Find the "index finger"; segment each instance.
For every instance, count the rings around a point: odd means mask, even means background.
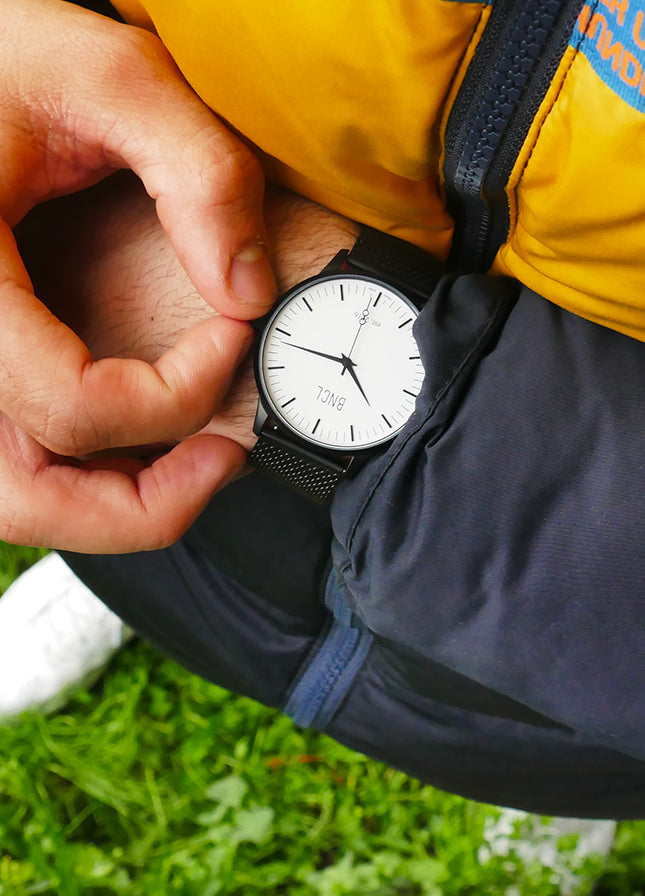
[[[276,284],[267,249],[268,242],[263,219],[264,173],[254,153],[195,95],[161,42],[147,32],[133,28],[135,51],[122,74],[121,89],[104,98],[102,118],[111,125],[104,138],[107,156],[132,168],[143,182],[149,195],[156,201],[158,216],[192,282],[204,299],[225,315],[245,319],[262,316],[276,297]]]
[[[6,126],[0,129],[0,155],[4,173],[0,178],[0,213],[14,224],[38,201],[91,184],[119,168],[132,168],[142,179],[150,196],[156,199],[159,217],[197,291],[220,312],[243,320],[263,315],[275,296],[275,282],[267,253],[263,211],[264,176],[257,158],[203,102],[189,86],[158,36],[142,29],[118,23],[72,4],[45,0],[6,0],[0,37],[7,76],[0,79],[0,97]]]

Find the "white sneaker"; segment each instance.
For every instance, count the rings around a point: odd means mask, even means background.
[[[90,685],[98,676],[114,653],[132,637],[132,631],[93,594],[74,574],[57,553],[51,553],[38,562],[18,578],[0,598],[0,724],[7,724],[22,713],[32,710],[51,712],[61,707],[76,688]]]
[[[479,864],[485,864],[495,857],[505,857],[507,866],[515,866],[517,870],[538,867],[544,869],[549,880],[563,896],[579,896],[590,893],[613,844],[617,825],[615,821],[557,817],[547,818],[512,809],[502,809],[498,817],[488,819],[484,831],[483,843],[478,852]],[[520,891],[512,888],[506,892],[506,896],[520,896]]]

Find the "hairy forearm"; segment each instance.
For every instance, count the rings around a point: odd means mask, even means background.
[[[28,219],[20,234],[21,245],[37,292],[50,307],[84,339],[94,357],[131,357],[153,362],[191,326],[215,312],[199,295],[182,268],[156,217],[154,205],[134,177],[121,174],[85,193],[50,203]],[[281,293],[303,279],[320,271],[339,249],[351,247],[357,234],[356,224],[313,203],[277,188],[268,188],[265,204],[265,217],[277,281]],[[250,357],[237,376],[222,412],[205,428],[209,432],[227,435],[249,449],[255,441],[252,426],[257,399]]]

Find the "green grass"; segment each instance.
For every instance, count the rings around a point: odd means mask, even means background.
[[[124,649],[92,691],[80,691],[63,713],[47,718],[32,715],[13,728],[0,729],[0,896],[109,896],[124,893],[130,896],[280,894],[291,896],[433,896],[437,894],[504,894],[560,894],[563,882],[546,868],[525,865],[511,852],[480,865],[478,854],[486,828],[498,810],[439,792],[341,747],[322,736],[298,730],[281,715],[201,681],[140,642]],[[621,824],[617,845],[600,881],[598,896],[632,896],[645,888],[644,824]],[[0,584],[4,587],[38,553],[0,546]]]

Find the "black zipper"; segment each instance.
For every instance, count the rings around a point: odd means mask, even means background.
[[[449,266],[458,271],[487,271],[500,245],[505,241],[509,227],[509,210],[505,188],[529,129],[567,47],[584,0],[494,0],[490,17],[451,111],[446,129],[444,175],[448,209],[455,222],[455,233]]]

